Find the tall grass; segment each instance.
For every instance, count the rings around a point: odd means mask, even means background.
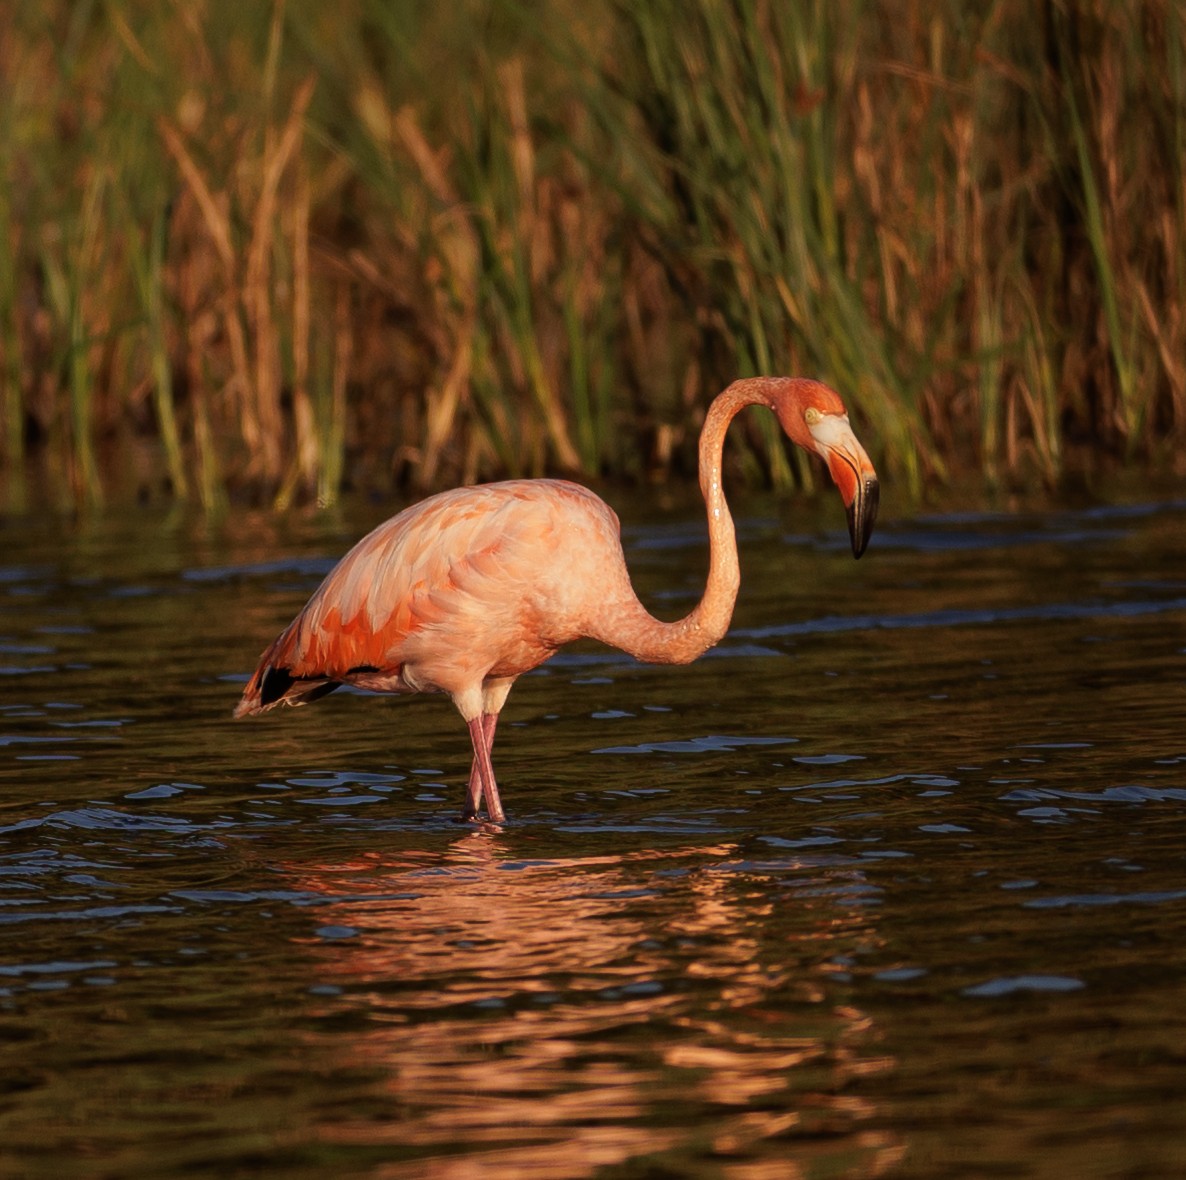
[[[48,3],[18,5],[0,32],[0,480],[7,506],[169,497],[216,509],[232,500],[331,502],[344,489],[426,488],[506,474],[573,473],[642,479],[691,473],[698,425],[711,394],[736,376],[757,372],[812,373],[840,387],[893,483],[914,490],[975,471],[988,483],[1048,483],[1125,464],[1181,474],[1186,408],[1186,14],[1171,0],[1115,5],[1106,0],[950,0],[904,8],[887,0],[771,4],[760,0],[426,3],[188,5]],[[734,463],[754,481],[809,484],[813,474],[757,415],[730,448]]]

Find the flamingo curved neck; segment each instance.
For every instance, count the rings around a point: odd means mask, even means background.
[[[722,487],[722,464],[724,440],[731,421],[740,410],[751,404],[769,405],[763,378],[735,382],[713,400],[699,438],[699,481],[706,505],[710,548],[710,563],[706,587],[700,602],[685,618],[669,623],[654,618],[636,597],[623,608],[612,633],[595,636],[648,663],[688,664],[724,638],[730,623],[740,584],[740,575],[734,523]]]

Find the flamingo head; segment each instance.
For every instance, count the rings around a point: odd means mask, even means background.
[[[859,559],[868,544],[876,518],[879,500],[878,478],[870,459],[853,432],[845,406],[836,392],[822,383],[804,379],[792,379],[773,383],[770,404],[787,435],[802,448],[818,455],[824,460],[845,504],[853,555]]]

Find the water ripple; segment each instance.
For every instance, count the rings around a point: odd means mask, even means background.
[[[871,630],[894,630],[978,626],[1009,623],[1067,620],[1127,619],[1186,610],[1186,596],[1163,600],[1093,601],[1077,603],[1069,602],[980,609],[949,609],[911,614],[874,614],[831,616],[799,622],[733,630],[732,635],[755,639],[765,639]]]

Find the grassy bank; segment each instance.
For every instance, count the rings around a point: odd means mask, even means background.
[[[97,503],[131,494],[199,501],[334,499],[343,487],[420,489],[508,474],[571,473],[636,479],[690,473],[700,416],[711,395],[736,375],[782,371],[820,376],[843,390],[886,477],[911,488],[978,471],[987,483],[1046,483],[1123,464],[1172,471],[1186,441],[1186,17],[1174,0],[1117,5],[1104,0],[776,3],[760,0],[415,3],[380,0],[245,5],[18,2],[0,41],[0,465],[5,503]],[[777,484],[812,478],[756,418],[732,451],[742,476]]]

